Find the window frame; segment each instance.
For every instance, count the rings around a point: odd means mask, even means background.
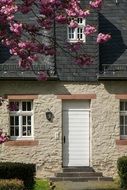
[[[82,23],[79,23],[78,21],[78,27],[73,29],[74,28],[70,28],[68,24],[67,26],[67,41],[73,43],[75,43],[81,41],[85,43],[86,41],[86,36],[83,31],[84,28],[86,24],[86,19],[84,18],[78,17],[80,18],[77,18],[76,22],[78,19],[82,19]],[[78,29],[82,29],[82,34],[81,32],[82,36],[82,39],[78,38]],[[72,33],[68,31],[71,30],[69,29],[74,30],[74,34],[73,32],[74,36],[74,38],[69,38],[69,35]]]
[[[125,133],[127,133],[127,132],[125,132],[125,128],[127,128],[127,124],[125,123],[125,118],[123,122],[123,124],[121,124],[121,116],[127,116],[127,110],[125,109],[125,102],[127,104],[127,100],[120,100],[120,107],[119,107],[119,126],[120,126],[120,139],[127,139],[127,134],[125,134]],[[124,103],[124,110],[121,110],[121,103]],[[124,129],[123,129],[124,130],[124,134],[121,134],[121,127],[123,127]],[[127,129],[126,130],[127,130]]]
[[[12,102],[19,102],[19,110],[17,111],[9,111],[9,119],[10,139],[13,140],[34,140],[34,117],[33,104],[33,100],[28,100],[22,99],[24,100],[10,100],[9,103]],[[23,116],[31,116],[31,135],[29,136],[23,136],[22,134],[22,130],[23,126],[22,119]],[[19,118],[19,136],[11,136],[11,128],[10,117],[13,116],[18,116]],[[22,108],[22,102],[31,102],[31,110],[29,111],[23,111]]]

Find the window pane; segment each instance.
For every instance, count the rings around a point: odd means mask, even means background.
[[[125,121],[124,125],[127,125],[127,116],[124,117],[124,123]]]
[[[14,127],[11,127],[10,132],[10,136],[14,136]]]
[[[31,106],[31,102],[22,102],[22,111],[31,111],[32,110]]]
[[[125,127],[125,134],[123,135],[127,135],[127,124]]]
[[[120,111],[124,111],[124,102],[120,102]]]
[[[19,136],[19,127],[15,127],[15,136]]]
[[[78,31],[77,36],[78,39],[82,39],[83,37],[82,32],[82,28],[78,28],[78,29],[77,33]]]
[[[125,111],[127,111],[127,102],[124,102],[125,106]]]
[[[30,136],[31,136],[31,127],[28,127],[27,130],[27,135]]]
[[[27,111],[31,111],[31,102],[27,102]]]
[[[77,22],[80,24],[82,23],[83,19],[82,18],[78,18]]]
[[[19,125],[19,117],[17,116],[15,116],[15,125]]]
[[[124,125],[124,116],[120,116],[120,125]]]
[[[28,116],[27,119],[27,125],[31,125],[31,116]]]
[[[24,116],[23,115],[22,120],[23,125],[26,125],[26,116]]]
[[[68,35],[69,39],[74,39],[74,29],[73,28],[69,28],[69,37]]]
[[[22,102],[22,111],[26,111],[27,110],[26,103],[27,102]]]
[[[14,116],[10,116],[10,125],[14,125]]]
[[[27,130],[26,132],[26,127],[24,125],[23,128],[22,135],[24,136],[28,135],[26,134]]]
[[[124,135],[124,127],[122,126],[120,126],[120,135]]]

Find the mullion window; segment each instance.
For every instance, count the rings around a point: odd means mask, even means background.
[[[85,40],[85,33],[84,35],[83,31],[85,24],[85,20],[83,18],[79,18],[77,19],[78,27],[76,28],[72,28],[68,27],[68,39],[71,43],[72,40],[72,42],[76,42],[80,40],[86,41]]]
[[[33,133],[32,135],[32,121],[33,115],[32,106],[32,102],[30,101],[20,101],[18,102],[19,108],[17,111],[13,110],[10,111],[10,133],[11,137],[21,138],[24,137],[32,137]],[[13,104],[11,101],[10,104]]]

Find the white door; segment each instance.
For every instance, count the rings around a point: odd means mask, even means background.
[[[63,101],[63,166],[89,166],[89,121],[89,101],[73,101],[67,100],[69,101]]]

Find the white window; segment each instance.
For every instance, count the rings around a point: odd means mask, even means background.
[[[67,30],[68,40],[70,42],[76,42],[80,40],[84,42],[85,42],[85,35],[83,31],[84,31],[85,21],[85,19],[83,18],[77,18],[76,22],[78,23],[78,27],[76,28],[72,28],[68,26]]]
[[[127,138],[127,101],[121,101],[120,104],[120,135],[121,139],[123,139]]]
[[[33,103],[32,101],[24,100],[22,101],[10,101],[9,105],[10,111],[10,133],[11,139],[32,139],[33,137]]]

